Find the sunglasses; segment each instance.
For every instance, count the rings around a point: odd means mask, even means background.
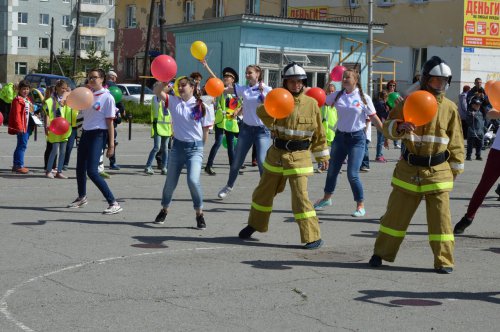
[[[95,80],[101,78],[98,76],[91,76],[87,78],[90,80]]]

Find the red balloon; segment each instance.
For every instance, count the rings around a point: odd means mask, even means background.
[[[206,82],[205,89],[207,93],[207,94],[213,97],[217,97],[221,95],[223,93],[224,89],[224,85],[222,81],[220,79],[216,78],[211,78]]]
[[[2,126],[4,121],[4,118],[2,113],[0,113],[0,126]]]
[[[324,90],[320,88],[316,87],[309,89],[306,93],[306,95],[315,99],[316,99],[317,102],[319,107],[321,107],[325,104],[326,100],[326,94]]]
[[[53,119],[50,124],[48,129],[52,132],[57,135],[62,135],[66,133],[69,129],[69,124],[67,120],[61,117],[60,117]]]
[[[174,59],[167,55],[160,55],[153,60],[151,64],[151,73],[158,81],[163,82],[168,82],[176,76],[177,72],[177,65]]]
[[[405,101],[403,106],[403,110],[404,120],[412,123],[416,126],[421,126],[426,124],[432,121],[436,114],[438,109],[438,104],[436,98],[430,93],[421,89],[410,94]]]
[[[339,65],[336,65],[332,70],[330,74],[330,79],[335,82],[339,82],[342,81],[343,74],[344,72],[347,68],[343,66]]]
[[[286,118],[293,112],[295,105],[294,99],[291,93],[287,90],[283,88],[277,88],[270,91],[266,96],[264,102],[264,106],[267,113],[272,117],[278,119]]]

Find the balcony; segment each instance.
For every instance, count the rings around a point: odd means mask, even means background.
[[[81,12],[83,13],[87,13],[102,14],[106,12],[106,5],[105,5],[103,0],[82,0],[81,5]]]
[[[88,54],[87,50],[78,50],[77,52],[77,56],[83,59],[88,59]],[[96,51],[95,55],[98,57],[100,57],[102,53],[101,51]]]
[[[80,26],[80,32],[79,32],[81,36],[89,36],[106,37],[108,32],[108,30],[107,28],[99,27],[86,27]]]

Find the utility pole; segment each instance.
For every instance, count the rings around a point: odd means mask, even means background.
[[[160,21],[160,50],[161,54],[166,54],[167,50],[167,38],[166,34],[164,30],[164,24],[166,23],[165,14],[165,0],[160,0],[159,11],[160,11],[159,15]]]
[[[143,76],[141,86],[141,90],[140,103],[144,105],[144,101],[145,81],[146,80],[145,76],[148,76],[146,72],[148,67],[149,53],[151,36],[152,32],[152,27],[154,18],[155,0],[151,0],[150,10],[150,14],[148,24],[147,36],[144,55],[143,72]]]
[[[77,53],[77,51],[79,47],[79,28],[80,18],[81,4],[81,0],[75,0],[77,1],[76,6],[77,6],[76,19],[76,23],[74,35],[75,35],[73,55],[73,63],[72,74],[74,78],[76,75]]]
[[[368,36],[368,93],[372,98],[373,96],[373,0],[369,0],[369,9]]]
[[[53,74],[53,69],[54,51],[54,46],[53,48],[54,40],[54,17],[52,17],[51,19],[51,23],[50,42],[50,51],[49,70],[50,74]]]

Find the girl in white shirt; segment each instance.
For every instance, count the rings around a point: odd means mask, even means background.
[[[197,86],[196,82],[190,77],[182,76],[177,79],[179,96],[163,94],[172,117],[172,124],[174,135],[172,149],[169,154],[168,163],[167,174],[162,196],[162,208],[156,218],[154,224],[163,224],[166,218],[178,180],[184,165],[187,167],[187,181],[196,214],[197,229],[205,229],[206,225],[203,214],[203,195],[200,180],[200,174],[202,168],[204,137],[209,125],[205,117],[207,106],[201,101],[200,97],[196,94]]]
[[[365,153],[366,135],[365,130],[367,116],[378,130],[382,131],[382,124],[377,115],[370,96],[363,93],[359,79],[359,75],[356,71],[349,69],[344,72],[342,83],[342,90],[327,96],[326,104],[334,106],[337,110],[338,116],[337,128],[334,140],[332,144],[330,162],[324,190],[324,197],[315,203],[315,208],[323,208],[321,207],[332,205],[331,197],[335,189],[338,175],[341,169],[343,161],[348,157],[347,170],[347,174],[356,204],[356,209],[351,216],[357,217],[361,217],[365,215],[363,191],[362,183],[359,178],[359,171]]]

